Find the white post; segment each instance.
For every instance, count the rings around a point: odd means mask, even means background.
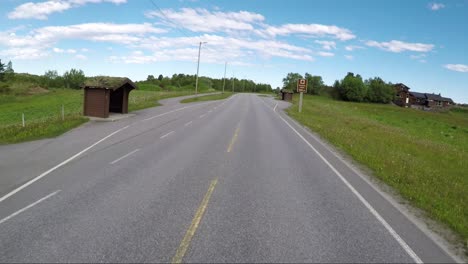
[[[303,96],[303,92],[300,92],[299,105],[299,113],[303,112],[302,111]]]
[[[61,113],[62,117],[62,121],[64,121],[64,106],[62,103]]]
[[[25,127],[25,120],[24,113],[22,113],[22,126]]]
[[[221,93],[224,93],[225,88],[226,76],[227,62],[225,62],[225,68],[223,82],[223,92]]]

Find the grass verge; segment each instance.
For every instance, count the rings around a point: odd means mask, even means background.
[[[61,89],[52,89],[44,93],[26,96],[22,95],[0,95],[0,144],[8,144],[53,137],[60,135],[67,131],[80,125],[89,119],[82,116],[83,104],[83,90]],[[193,91],[153,91],[135,90],[130,93],[129,102],[129,111],[134,111],[159,105],[158,100],[174,97],[189,95],[193,94]],[[22,117],[23,113],[25,118],[25,128],[22,124]],[[64,120],[62,120],[62,104],[64,108]]]
[[[184,103],[188,103],[205,101],[218,100],[226,99],[227,98],[234,94],[231,92],[227,92],[223,93],[210,95],[207,95],[190,98],[185,99],[179,102]]]
[[[293,100],[293,106],[286,111],[289,115],[347,153],[356,161],[372,170],[374,175],[397,191],[414,205],[426,211],[430,217],[447,225],[458,234],[464,241],[468,241],[468,114],[462,111],[451,111],[444,113],[427,112],[388,105],[343,102],[321,97],[304,95],[303,113],[298,113],[297,100]]]

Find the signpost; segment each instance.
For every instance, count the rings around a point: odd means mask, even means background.
[[[303,95],[304,91],[306,94],[307,90],[307,79],[299,79],[297,82],[297,92],[301,93],[300,94],[299,105],[299,113],[302,112]]]

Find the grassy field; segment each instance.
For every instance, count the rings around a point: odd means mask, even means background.
[[[83,104],[83,90],[61,89],[44,90],[37,94],[25,96],[20,96],[12,94],[8,95],[0,95],[0,144],[16,143],[26,141],[57,136],[89,120],[82,116]],[[134,111],[159,105],[157,100],[173,97],[193,94],[193,91],[155,91],[135,90],[130,93],[129,104],[129,111]],[[22,113],[25,117],[25,127],[22,126]],[[64,105],[64,119],[62,121],[61,110]]]
[[[225,99],[229,97],[234,93],[231,92],[227,92],[218,94],[211,95],[207,95],[191,98],[185,99],[180,102],[182,103],[200,102],[203,101],[220,100]]]
[[[425,210],[429,216],[447,225],[462,237],[463,241],[468,241],[468,111],[464,109],[457,109],[444,113],[437,113],[401,108],[396,106],[336,101],[328,98],[304,95],[303,113],[298,113],[297,102],[298,98],[294,98],[293,106],[287,110],[289,115],[319,134],[328,141],[347,153],[356,161],[372,170],[373,174],[381,180],[391,186],[414,205]]]

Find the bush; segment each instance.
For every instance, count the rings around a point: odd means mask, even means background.
[[[350,72],[339,84],[338,88],[340,96],[343,100],[350,101],[361,102],[365,101],[367,94],[367,87],[365,86],[361,76],[359,74],[355,76]]]
[[[5,94],[7,94],[11,92],[11,89],[8,84],[4,83],[0,83],[0,93]]]
[[[391,102],[394,98],[394,94],[395,94],[394,88],[390,85],[384,82],[381,78],[377,77],[375,77],[375,78],[367,80],[365,84],[369,87],[368,88],[367,100],[371,102],[378,103],[387,103]]]

